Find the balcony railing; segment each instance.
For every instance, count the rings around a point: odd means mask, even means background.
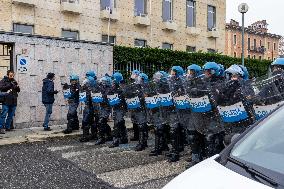
[[[81,5],[79,0],[61,0],[61,11],[64,12],[72,13],[77,14],[81,14],[82,12],[82,10]]]
[[[211,38],[218,38],[219,37],[219,33],[217,29],[215,28],[210,28],[212,29],[208,29],[208,37]]]
[[[249,47],[251,48],[247,50],[250,52],[251,52],[263,54],[266,52],[266,48],[263,46],[258,47],[252,46],[253,47]]]
[[[36,6],[36,4],[37,0],[12,0],[12,3],[16,4],[20,4],[30,6]]]

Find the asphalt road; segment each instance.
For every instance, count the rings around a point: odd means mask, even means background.
[[[163,155],[156,157],[149,157],[149,152],[153,143],[153,139],[149,141],[150,147],[146,151],[136,152],[133,150],[136,144],[135,142],[115,148],[111,149],[105,145],[95,146],[94,142],[82,143],[78,143],[78,137],[71,137],[73,138],[54,139],[43,142],[36,142],[32,143],[8,145],[0,147],[0,188],[58,188],[62,189],[79,188],[96,188],[94,189],[112,188],[143,189],[141,188],[154,189],[161,188],[173,178],[185,170],[186,163],[183,159],[188,157],[186,154],[181,161],[175,163],[168,163]]]

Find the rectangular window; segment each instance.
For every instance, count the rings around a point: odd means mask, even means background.
[[[248,50],[252,49],[251,48],[251,47],[250,44],[251,46],[250,42],[250,38],[248,38]]]
[[[146,47],[147,43],[147,41],[145,40],[139,39],[135,39],[134,44],[135,47]]]
[[[269,60],[272,58],[268,57],[268,61]]]
[[[172,50],[173,48],[173,44],[167,43],[163,43],[162,45],[162,49],[167,49]]]
[[[164,22],[168,21],[172,21],[173,19],[173,5],[172,0],[163,0],[162,9],[163,7],[162,13],[162,17]]]
[[[216,7],[208,5],[207,18],[208,31],[212,31],[215,27],[216,29]]]
[[[110,44],[115,44],[116,42],[116,36],[109,36],[109,40],[108,37],[108,35],[102,35],[102,42],[104,43],[108,43],[108,39]]]
[[[237,43],[237,35],[234,35],[234,37],[233,42],[235,46]]]
[[[262,56],[259,56],[259,60],[262,60]]]
[[[249,54],[248,57],[249,60],[251,58]]]
[[[187,52],[196,52],[196,47],[194,46],[187,46],[186,49]]]
[[[254,39],[254,47],[253,45],[254,49],[255,50],[257,46],[256,45],[256,39]]]
[[[268,51],[270,48],[270,42],[268,42],[267,47],[268,45]]]
[[[147,15],[147,0],[135,0],[134,15],[137,16],[143,16]]]
[[[234,53],[234,57],[237,57],[237,55],[235,51]]]
[[[62,37],[67,39],[71,39],[78,40],[79,38],[79,32],[77,31],[66,30],[62,29]]]
[[[209,48],[208,50],[207,48],[207,52],[210,53],[214,53],[218,52],[214,49]]]
[[[262,40],[260,40],[260,48],[262,45]]]
[[[195,27],[196,25],[196,2],[193,0],[187,0],[186,3],[186,23],[187,27]]]
[[[114,10],[112,9],[116,8],[116,0],[100,0],[101,11],[102,10]]]
[[[256,55],[253,55],[253,59],[256,59]]]
[[[274,48],[273,46],[274,52],[276,49],[276,43],[273,44]]]
[[[15,23],[14,25],[13,23],[13,32],[18,32],[28,34],[33,34],[34,32],[34,26],[32,25],[23,24],[19,24]]]

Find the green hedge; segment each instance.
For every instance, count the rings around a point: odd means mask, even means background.
[[[235,58],[219,54],[213,53],[201,53],[203,52],[190,53],[182,51],[178,51],[166,50],[155,48],[134,48],[118,46],[114,46],[114,63],[115,67],[129,64],[131,62],[138,62],[142,65],[148,65],[148,66],[144,67],[147,73],[150,76],[159,69],[167,71],[174,65],[179,65],[185,68],[191,64],[195,63],[201,66],[208,61],[213,61],[217,63],[222,64],[227,68],[233,64],[241,64],[241,58]],[[267,60],[245,59],[245,65],[248,69],[251,77],[258,77],[267,74],[267,71],[271,62]],[[130,74],[125,70],[118,70],[127,75]],[[149,63],[151,63],[150,67]]]

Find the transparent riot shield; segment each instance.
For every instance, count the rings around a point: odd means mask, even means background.
[[[173,101],[173,97],[170,89],[169,83],[165,81],[161,82],[160,81],[157,85],[157,93],[159,101],[160,107],[170,107],[174,105]]]
[[[138,109],[142,107],[140,100],[141,96],[141,89],[140,85],[139,85],[135,83],[131,83],[129,84],[128,84],[124,87],[123,92],[127,106],[128,109],[133,110]]]
[[[283,84],[284,79],[282,74],[279,74],[272,76],[269,78],[262,80],[255,80],[252,85],[255,92],[255,95],[253,99],[253,108],[256,120],[258,120],[264,117],[281,105],[284,103],[284,93],[283,88],[284,82]]]
[[[243,81],[232,80],[220,84],[215,86],[215,93],[214,93],[217,97],[216,99],[217,107],[220,117],[224,124],[225,123],[238,123],[246,120],[250,118],[248,103],[247,98],[249,98],[253,95],[253,91],[249,84],[249,82]]]
[[[102,93],[99,85],[96,85],[92,90],[91,92],[92,102],[96,104],[101,103],[102,103],[104,99],[103,100],[103,95]]]
[[[154,109],[159,108],[160,104],[160,103],[157,91],[157,84],[154,82],[150,82],[150,83],[144,86],[143,87],[143,91],[144,95],[145,105],[147,109]]]

